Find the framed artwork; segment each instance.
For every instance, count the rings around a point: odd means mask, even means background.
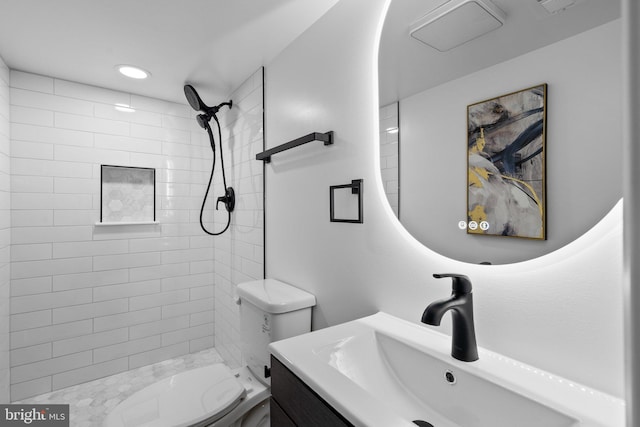
[[[131,167],[107,165],[101,165],[101,191],[100,196],[101,204],[100,223],[124,223],[151,222],[155,221],[155,169],[151,168]]]
[[[468,136],[467,157],[468,161],[467,176],[467,233],[474,234],[517,237],[544,240],[546,236],[546,189],[545,174],[546,106],[547,84],[535,86],[467,106],[467,130]]]

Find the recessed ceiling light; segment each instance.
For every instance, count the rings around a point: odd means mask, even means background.
[[[119,72],[125,76],[130,78],[137,79],[145,79],[150,76],[149,72],[137,67],[129,65],[118,65],[116,67]]]

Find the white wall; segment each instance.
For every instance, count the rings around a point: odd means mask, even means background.
[[[200,230],[199,212],[211,168],[211,152],[207,133],[196,124],[194,111],[188,106],[12,70],[11,197],[12,208],[11,299],[11,399],[16,400],[214,346],[214,318],[225,324],[234,320],[223,308],[229,305],[229,281],[262,274],[261,224],[248,221],[262,211],[253,181],[256,169],[245,166],[256,138],[254,130],[262,128],[262,93],[256,98],[257,77],[253,76],[236,93],[234,109],[220,114],[228,170],[235,169],[228,177],[228,185],[235,186],[239,203],[232,230],[224,239],[207,236]],[[156,215],[159,225],[93,226],[99,220],[100,198],[100,164],[107,164],[156,168]],[[214,230],[227,218],[224,209],[212,215],[219,189],[210,195],[204,221]],[[135,114],[115,111],[116,102],[133,106]],[[251,116],[258,105],[261,111],[258,118]],[[214,304],[214,293],[222,302]],[[214,267],[214,253],[219,260]]]
[[[621,22],[617,20],[557,43],[401,100],[401,129],[402,133],[401,158],[401,198],[402,223],[420,241],[441,254],[470,262],[508,263],[530,259],[555,250],[574,240],[600,220],[622,196],[622,125],[622,95],[621,76]],[[466,220],[466,105],[547,82],[546,170],[547,240],[533,242],[527,239],[478,236],[469,235],[457,226],[458,220]]]
[[[476,324],[479,345],[568,378],[619,396],[623,393],[622,343],[621,236],[619,210],[604,227],[605,231],[593,242],[578,242],[566,251],[528,262],[504,266],[481,266],[457,262],[438,255],[415,241],[396,220],[385,198],[379,174],[377,75],[377,36],[385,0],[354,0],[339,3],[281,54],[266,69],[266,126],[267,146],[271,147],[313,131],[335,130],[336,143],[329,147],[310,144],[276,156],[266,170],[267,214],[266,231],[267,275],[293,284],[316,294],[318,303],[313,318],[316,329],[383,310],[418,323],[425,306],[434,300],[450,295],[450,283],[432,278],[432,273],[455,272],[468,274],[474,284]],[[364,225],[329,223],[329,185],[346,183],[355,178],[363,178],[365,187]],[[440,330],[448,332],[451,324],[443,325]]]
[[[0,58],[0,402],[9,402],[10,365],[9,350],[10,346],[9,337],[9,322],[10,272],[10,112],[10,91],[9,87],[10,73],[2,58]]]

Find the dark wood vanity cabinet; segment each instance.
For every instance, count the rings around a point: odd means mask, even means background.
[[[278,360],[272,355],[271,360],[271,426],[276,427],[354,427],[350,423]]]

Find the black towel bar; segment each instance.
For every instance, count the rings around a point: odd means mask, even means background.
[[[272,155],[313,141],[323,141],[325,146],[333,144],[333,130],[325,133],[320,133],[316,132],[312,133],[278,146],[257,154],[256,156],[256,160],[262,160],[266,163],[270,163]]]

